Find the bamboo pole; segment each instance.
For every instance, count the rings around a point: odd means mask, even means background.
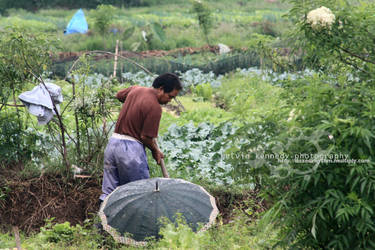
[[[160,165],[163,175],[164,178],[169,178],[169,175],[167,170],[165,166],[164,159],[161,159]],[[154,141],[156,145],[160,152],[160,148],[159,147],[156,139],[154,139]]]
[[[116,40],[115,56],[114,57],[114,66],[113,77],[116,78],[117,67],[118,57],[118,52],[119,40]]]
[[[122,77],[123,69],[123,60],[121,60],[120,63],[120,75],[121,83],[123,83],[123,75]],[[120,55],[122,55],[123,49],[123,43],[121,40],[120,45]]]
[[[165,178],[169,178],[169,175],[165,166],[164,159],[161,159],[161,164],[160,164],[164,179]]]

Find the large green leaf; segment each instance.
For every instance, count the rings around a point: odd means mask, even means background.
[[[125,32],[123,34],[122,39],[125,40],[129,39],[133,34],[135,30],[135,27],[133,26],[125,30]]]
[[[151,27],[153,31],[156,35],[158,39],[164,42],[166,40],[166,36],[164,31],[162,27],[159,23],[152,23]]]

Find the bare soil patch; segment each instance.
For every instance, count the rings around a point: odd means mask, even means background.
[[[99,208],[98,198],[101,192],[98,180],[88,179],[74,179],[67,182],[61,177],[43,175],[38,178],[23,180],[8,179],[3,182],[2,186],[7,187],[8,191],[4,199],[0,201],[0,205],[1,223],[3,227],[17,226],[23,231],[27,233],[37,230],[45,224],[45,219],[54,217],[56,222],[62,223],[68,221],[73,224],[82,223],[85,219],[93,216]]]
[[[43,175],[37,178],[25,179],[17,179],[12,175],[0,180],[0,191],[7,190],[4,197],[0,199],[0,228],[4,231],[9,231],[12,226],[16,226],[25,233],[29,233],[39,231],[41,227],[45,225],[45,220],[54,217],[56,222],[61,223],[68,221],[73,225],[80,224],[82,225],[85,220],[95,216],[99,208],[98,198],[101,192],[100,176],[96,179],[74,179],[66,180],[60,176]],[[225,191],[221,190],[208,190],[216,199],[217,205],[224,223],[230,222],[235,215],[233,211],[238,208],[244,212],[252,221],[257,213],[265,210],[264,202],[260,199],[256,190],[233,194],[229,191]]]

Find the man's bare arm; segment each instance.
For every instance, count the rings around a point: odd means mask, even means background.
[[[161,163],[161,159],[165,157],[158,147],[155,139],[147,136],[142,135],[141,138],[142,143],[148,148],[151,150],[153,157],[157,163],[158,164],[160,165]]]

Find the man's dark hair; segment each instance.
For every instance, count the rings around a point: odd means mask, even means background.
[[[170,73],[165,73],[154,79],[152,86],[155,88],[160,88],[161,86],[165,93],[168,93],[174,90],[174,89],[179,90],[183,89],[182,88],[182,84],[179,78],[176,74]]]

